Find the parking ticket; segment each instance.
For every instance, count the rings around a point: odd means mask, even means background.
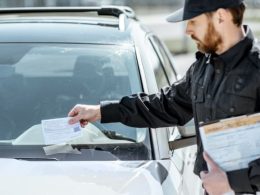
[[[67,142],[77,138],[81,137],[82,135],[81,127],[79,122],[75,124],[71,125],[68,122],[70,118],[68,117],[66,118],[60,118],[44,120],[41,121],[42,127],[43,135],[45,142],[46,145],[53,144],[58,144]]]

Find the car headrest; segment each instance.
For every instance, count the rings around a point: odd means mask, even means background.
[[[74,76],[78,76],[80,77],[84,76],[85,77],[87,75],[91,77],[95,77],[98,74],[100,74],[105,63],[109,62],[110,61],[109,58],[100,56],[95,56],[86,55],[82,56],[78,56],[75,63],[74,70]]]

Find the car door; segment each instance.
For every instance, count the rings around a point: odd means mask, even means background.
[[[190,128],[194,128],[192,121],[185,127],[171,127],[167,128],[168,136],[169,138],[170,148],[172,152],[172,156],[171,159],[174,164],[178,170],[181,176],[181,183],[179,187],[179,193],[187,195],[198,195],[204,193],[202,188],[200,179],[193,173],[193,170],[197,152],[197,148],[195,144],[195,129],[193,134],[191,133],[193,130]],[[156,79],[157,84],[159,89],[166,86],[171,84],[177,81],[177,74],[171,61],[169,54],[163,44],[156,36],[152,35],[149,39],[153,47],[158,58],[157,64],[154,68]],[[181,132],[189,132],[186,137]]]

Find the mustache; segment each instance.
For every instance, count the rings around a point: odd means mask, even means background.
[[[192,35],[191,36],[192,39],[200,42],[200,41],[196,36]]]

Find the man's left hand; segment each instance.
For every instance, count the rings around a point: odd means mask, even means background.
[[[209,168],[209,171],[202,171],[201,170],[200,175],[202,182],[203,186],[209,195],[217,195],[234,194],[234,193],[229,184],[229,182],[226,174],[211,158],[205,151],[203,154],[203,156]]]

